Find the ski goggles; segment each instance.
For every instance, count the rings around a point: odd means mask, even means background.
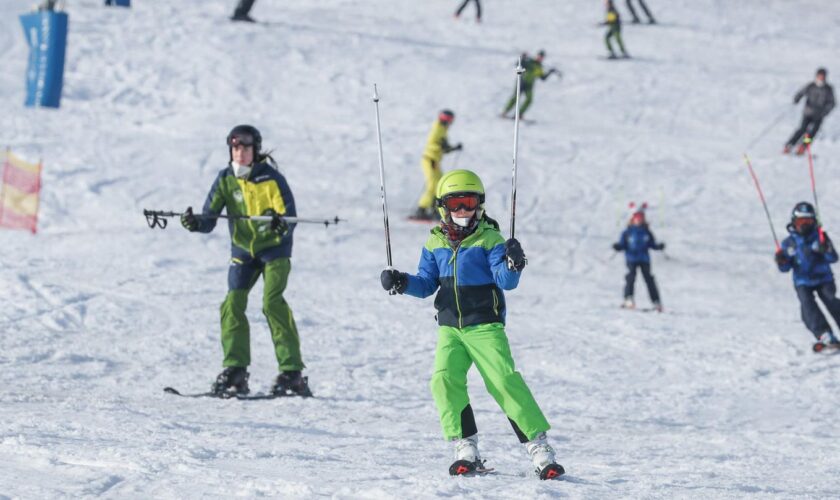
[[[228,147],[243,146],[247,147],[254,145],[254,139],[252,135],[246,134],[240,134],[236,135],[233,135],[228,138]]]
[[[460,210],[474,211],[478,208],[481,202],[481,196],[477,194],[460,194],[458,195],[453,195],[445,197],[441,201],[441,205],[450,212],[454,212]]]
[[[814,226],[816,223],[816,219],[809,217],[804,217],[800,218],[795,218],[793,222],[794,228],[798,231],[809,226]]]

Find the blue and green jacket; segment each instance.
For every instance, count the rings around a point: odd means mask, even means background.
[[[291,217],[296,216],[295,202],[289,186],[284,176],[270,164],[264,162],[255,164],[247,178],[236,178],[231,165],[220,171],[210,190],[203,208],[202,215],[219,215],[225,208],[228,215],[241,215],[252,216],[263,215],[272,210],[278,214]],[[294,224],[289,224],[289,231],[282,237],[271,231],[269,222],[237,219],[228,219],[228,226],[231,237],[231,250],[233,258],[248,259],[259,255],[263,261],[267,262],[280,257],[291,257],[293,238]],[[218,220],[214,217],[199,217],[198,231],[209,234],[214,228]]]
[[[459,242],[451,242],[439,226],[433,229],[422,251],[417,274],[408,276],[408,284],[405,293],[420,298],[428,297],[437,291],[435,303],[439,325],[460,328],[473,325],[498,322],[504,324],[506,312],[503,290],[511,290],[517,287],[521,274],[508,268],[506,264],[504,239],[496,226],[485,220],[481,221],[474,232]]]

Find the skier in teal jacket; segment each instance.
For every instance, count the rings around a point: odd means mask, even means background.
[[[385,269],[381,275],[382,286],[387,290],[424,298],[437,292],[435,303],[439,328],[433,375],[430,385],[440,416],[444,437],[455,444],[455,461],[450,468],[450,475],[478,473],[483,467],[478,450],[477,429],[467,390],[467,372],[474,362],[489,391],[508,417],[518,438],[524,445],[541,479],[552,479],[564,473],[563,467],[556,463],[554,451],[547,442],[546,433],[550,426],[514,364],[504,327],[506,307],[503,291],[515,289],[527,261],[518,240],[512,239],[505,241],[499,231],[498,224],[484,214],[484,187],[479,177],[469,170],[454,170],[444,175],[437,186],[436,201],[442,220],[441,225],[433,229],[423,249],[417,275],[411,275],[392,269]]]

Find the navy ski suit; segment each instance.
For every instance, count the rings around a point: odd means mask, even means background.
[[[815,230],[805,236],[797,233],[792,226],[788,226],[789,236],[781,243],[781,255],[777,257],[778,268],[782,272],[793,270],[793,281],[801,307],[801,317],[807,327],[818,340],[823,333],[831,331],[831,327],[817,304],[815,294],[819,297],[837,323],[840,324],[840,300],[836,296],[836,287],[830,265],[838,261],[838,255],[828,235],[824,233],[824,243],[820,243],[819,232]]]
[[[654,277],[651,273],[649,249],[660,250],[664,249],[664,244],[658,244],[646,223],[641,225],[630,225],[623,231],[618,242],[612,246],[617,251],[624,251],[628,270],[625,280],[625,286],[624,295],[625,299],[633,297],[637,269],[641,269],[642,274],[646,284],[651,301],[655,304],[659,304],[660,300],[658,289]]]

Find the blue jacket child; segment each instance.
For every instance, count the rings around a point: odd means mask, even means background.
[[[804,323],[818,341],[813,348],[818,351],[828,345],[840,345],[835,337],[827,320],[817,304],[815,294],[819,297],[836,322],[840,324],[840,300],[836,296],[836,287],[830,265],[838,261],[838,255],[828,235],[817,226],[815,209],[810,203],[800,202],[794,207],[791,222],[787,227],[789,236],[783,240],[775,258],[780,272],[793,271],[793,281],[801,307],[801,315]]]
[[[646,222],[644,209],[636,211],[632,216],[629,225],[622,233],[618,242],[612,245],[615,251],[624,251],[628,272],[625,277],[624,302],[622,307],[631,309],[635,307],[634,298],[634,287],[637,269],[641,269],[653,307],[658,311],[662,311],[661,301],[654,277],[651,273],[649,249],[664,250],[666,244],[657,242]]]

